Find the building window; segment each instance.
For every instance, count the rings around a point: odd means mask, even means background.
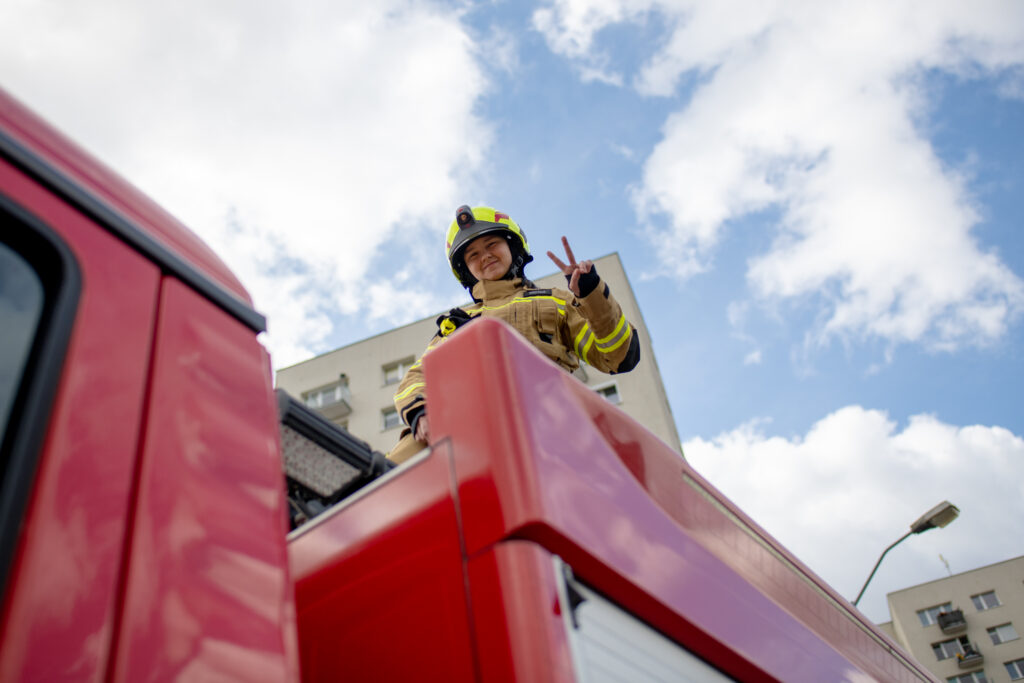
[[[401,423],[396,409],[394,407],[382,410],[382,416],[383,430],[388,430],[398,426]]]
[[[1019,659],[1009,662],[1005,662],[1004,665],[1011,680],[1020,680],[1024,679],[1024,659]]]
[[[595,389],[595,392],[602,396],[611,403],[616,404],[616,405],[621,403],[621,398],[616,384],[612,383]]]
[[[988,592],[972,596],[971,599],[974,605],[978,611],[982,611],[996,607],[1001,605],[994,591],[988,591]]]
[[[937,658],[940,661],[954,657],[959,654],[965,654],[964,646],[968,646],[968,639],[964,636],[948,640],[937,643],[933,643],[931,647]]]
[[[946,679],[948,683],[987,683],[987,678],[986,678],[983,670],[976,671],[960,675],[949,677]]]
[[[947,613],[952,611],[951,603],[948,602],[941,605],[934,606],[926,609],[917,611],[917,614],[922,625],[926,627],[937,623],[937,617],[939,613]]]
[[[987,629],[987,632],[993,643],[995,645],[1018,639],[1019,637],[1012,624],[1008,623]]]
[[[403,377],[405,373],[414,362],[414,358],[410,357],[399,361],[382,366],[384,384],[389,385],[399,383]]]
[[[304,401],[307,406],[313,408],[323,408],[340,402],[349,400],[351,395],[348,388],[347,378],[343,375],[339,381],[331,385],[308,392],[304,394]]]

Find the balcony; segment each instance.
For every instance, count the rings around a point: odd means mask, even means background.
[[[937,615],[937,623],[944,634],[954,635],[962,633],[967,630],[967,625],[962,610],[958,609],[947,612],[942,612]]]
[[[984,656],[971,645],[965,645],[963,654],[959,653],[956,656],[958,663],[960,669],[972,669],[981,666],[984,662]]]
[[[331,420],[335,420],[346,417],[351,414],[352,410],[350,404],[351,398],[351,394],[348,387],[342,387],[338,398],[332,401],[323,403],[318,410],[327,418]]]
[[[316,410],[328,419],[333,421],[346,417],[351,414],[351,394],[346,376],[342,375],[340,381],[326,387],[307,393],[304,397],[304,401],[307,406]]]

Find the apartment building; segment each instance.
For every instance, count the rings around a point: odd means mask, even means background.
[[[417,359],[437,330],[435,320],[440,311],[414,322],[323,354],[278,371],[276,375],[277,386],[298,398],[379,451],[387,452],[397,443],[401,426],[392,398],[405,370]],[[680,442],[646,326],[618,254],[613,253],[593,261],[640,336],[641,361],[632,372],[611,376],[602,373],[583,365],[574,375],[642,424],[674,449],[681,452]],[[539,288],[566,287],[565,279],[560,272],[533,280]]]
[[[889,593],[887,597],[892,621],[881,625],[894,639],[940,679],[953,683],[990,683],[1024,680],[1024,641],[1019,637],[1024,625],[1024,556]]]

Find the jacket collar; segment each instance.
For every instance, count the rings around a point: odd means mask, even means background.
[[[477,302],[511,297],[517,291],[523,287],[523,278],[515,278],[511,280],[501,280],[493,281],[485,280],[479,281],[472,287],[471,294],[473,298]]]

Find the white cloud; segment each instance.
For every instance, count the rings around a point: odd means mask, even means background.
[[[649,2],[641,0],[562,0],[534,11],[532,18],[534,28],[542,33],[553,50],[574,59],[580,76],[584,82],[595,81],[615,85],[622,85],[622,75],[608,68],[609,56],[594,46],[594,35],[607,25],[627,21],[641,21],[648,10]]]
[[[744,365],[758,365],[762,363],[762,352],[760,349],[756,349],[746,355],[743,361]]]
[[[307,355],[332,331],[332,308],[351,313],[368,307],[362,289],[370,262],[388,239],[425,239],[424,225],[440,234],[476,166],[484,159],[492,137],[491,127],[474,110],[490,83],[457,11],[426,0],[392,0],[370,3],[201,2],[197,0],[159,4],[105,0],[87,3],[34,0],[0,5],[0,77],[7,88],[120,171],[199,233],[239,275],[270,320],[270,343],[279,367]],[[407,314],[412,308],[399,290],[390,298],[373,296],[373,315]],[[512,64],[514,45],[507,40],[502,63]],[[278,269],[281,262],[301,264],[298,268]],[[440,236],[427,247],[436,255]]]
[[[863,336],[949,349],[998,339],[1024,306],[1024,284],[994,253],[979,246],[971,231],[980,219],[966,179],[943,164],[926,138],[927,98],[920,81],[930,68],[972,77],[1002,77],[1006,95],[1016,91],[1024,55],[1024,5],[1013,0],[994,0],[968,5],[952,2],[766,3],[753,0],[555,0],[534,16],[551,49],[587,66],[609,58],[600,46],[600,30],[615,24],[658,17],[670,30],[633,81],[642,94],[673,94],[683,74],[699,73],[701,80],[686,105],[666,120],[662,139],[645,163],[643,181],[635,196],[638,213],[653,226],[649,233],[676,274],[687,277],[705,270],[729,222],[768,208],[781,208],[782,217],[773,246],[750,262],[747,281],[762,301],[811,300],[824,306],[825,314],[811,337],[819,344],[837,336]]]
[[[943,499],[961,507],[961,517],[946,528],[911,537],[888,555],[859,606],[875,621],[888,620],[885,593],[943,576],[945,570],[937,558],[941,552],[958,572],[1024,554],[1024,485],[1019,474],[1024,463],[1024,439],[999,426],[953,426],[928,415],[915,415],[901,430],[885,413],[849,405],[821,419],[803,436],[786,437],[766,435],[764,421],[744,425],[710,439],[694,438],[684,443],[684,453],[693,467],[842,594],[853,600],[881,552],[909,529],[909,524]]]

